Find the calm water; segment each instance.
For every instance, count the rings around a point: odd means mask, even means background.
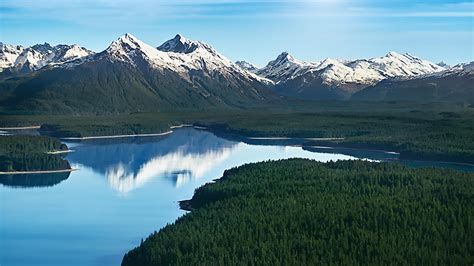
[[[207,131],[186,128],[178,130],[166,137],[98,140],[67,144],[74,151],[67,156],[73,167],[81,169],[68,174],[9,176],[0,176],[0,254],[0,265],[119,265],[124,253],[137,245],[152,232],[172,222],[185,213],[179,209],[177,201],[192,198],[194,189],[221,176],[225,169],[251,162],[297,157],[321,161],[363,158],[375,160],[395,160],[399,155],[378,151],[369,151],[349,149],[333,149],[318,147],[307,150],[292,145],[299,141],[251,141],[247,144],[235,139],[231,140],[219,137]],[[446,165],[464,170],[472,171],[472,166]],[[434,163],[408,162],[426,167]]]

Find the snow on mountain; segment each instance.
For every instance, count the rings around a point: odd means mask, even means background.
[[[145,62],[151,67],[162,71],[166,69],[176,72],[189,81],[192,79],[191,75],[197,71],[212,78],[217,74],[227,77],[241,76],[248,80],[258,81],[267,84],[282,83],[300,76],[304,75],[312,80],[322,80],[323,84],[330,86],[342,86],[346,84],[373,85],[384,79],[405,79],[435,73],[450,72],[445,67],[418,58],[407,53],[403,54],[391,52],[384,56],[375,58],[346,61],[327,58],[318,62],[305,62],[295,58],[287,52],[281,53],[276,59],[271,61],[264,67],[260,69],[245,61],[238,61],[234,63],[210,46],[202,42],[190,40],[179,34],[156,48],[145,43],[130,34],[125,34],[116,40],[103,52],[96,54],[77,45],[62,45],[52,46],[47,43],[26,47],[9,45],[0,43],[0,72],[9,69],[13,72],[26,73],[37,70],[45,66],[59,66],[70,67],[87,61],[105,58],[111,61],[121,61],[137,66]],[[306,77],[300,80],[308,80]],[[456,65],[453,69],[460,67]]]
[[[208,48],[212,49],[207,45],[201,42],[187,39],[178,33],[174,38],[169,40],[165,42],[157,48],[158,50],[166,52],[171,52],[188,54],[191,53],[197,49],[201,47],[202,48]]]
[[[239,66],[241,68],[250,72],[255,73],[260,69],[251,63],[242,60],[240,61],[236,61],[235,64]]]
[[[295,77],[304,73],[311,69],[315,68],[317,66],[312,63],[308,63],[296,59],[291,55],[287,52],[282,52],[276,59],[271,61],[264,67],[256,72],[256,74],[271,80],[275,82],[282,82]]]
[[[295,59],[294,57],[285,52],[279,55],[276,60],[270,61],[267,66],[257,71],[257,73],[276,82],[283,82],[301,75],[309,73],[320,76],[325,84],[335,86],[352,83],[372,85],[384,79],[391,78],[408,78],[443,71],[445,68],[425,60],[420,59],[409,54],[400,54],[391,52],[382,57],[367,59],[361,59],[353,61],[345,61],[332,59],[328,58],[322,61],[314,63],[309,63]]]
[[[245,77],[247,80],[258,81],[267,84],[273,84],[273,81],[263,77],[258,76],[251,72],[241,68],[230,60],[218,52],[211,46],[203,42],[190,40],[179,34],[177,34],[174,38],[167,41],[156,48],[159,50],[167,53],[172,56],[176,56],[181,59],[185,64],[181,63],[181,67],[185,67],[185,69],[191,69],[200,70],[210,75],[217,73],[221,74],[226,77],[239,76]]]
[[[221,71],[227,69],[240,70],[232,61],[222,55],[210,46],[202,42],[190,40],[178,34],[174,38],[167,41],[158,47],[156,48],[159,50],[178,57],[184,61],[188,67],[195,69],[202,69],[208,72]]]
[[[458,64],[440,73],[442,75],[456,74],[459,75],[474,75],[474,61],[471,62]]]
[[[145,60],[151,67],[158,68],[168,67],[173,69],[179,67],[179,58],[171,58],[168,53],[162,52],[136,38],[132,35],[127,33],[111,43],[111,45],[104,51],[97,56],[105,56],[112,61],[120,61],[129,63],[136,66],[141,60]]]
[[[22,52],[24,49],[22,46],[18,45],[11,45],[5,44],[0,42],[0,72],[4,69],[8,68],[13,66],[15,62],[18,57]]]
[[[189,82],[193,84],[193,78],[197,75],[203,75],[209,78],[217,78],[217,74],[229,79],[229,80],[237,77],[246,79],[248,81],[255,81],[267,84],[274,84],[271,80],[256,75],[240,68],[230,60],[219,53],[210,46],[202,42],[190,40],[178,34],[174,38],[167,41],[156,48],[143,42],[131,34],[127,33],[111,43],[109,47],[104,51],[82,60],[71,61],[60,66],[65,67],[71,67],[87,61],[104,59],[113,62],[117,62],[128,63],[135,67],[143,66],[144,63],[152,69],[160,71],[168,70],[176,73]]]
[[[78,59],[81,58],[86,57],[92,54],[95,54],[91,51],[86,49],[75,44],[73,45],[58,45],[54,47],[54,52],[55,56],[53,58],[53,62],[56,63],[60,63]]]
[[[0,47],[0,69],[3,70],[8,69],[12,72],[26,73],[37,70],[47,65],[54,65],[59,64],[84,57],[93,54],[93,52],[77,45],[62,45],[52,46],[48,43],[44,43],[25,48],[21,46],[17,46],[1,44]]]
[[[408,53],[403,54],[399,54],[395,52],[389,52],[386,56],[378,58],[368,59],[371,63],[371,68],[373,68],[381,71],[385,77],[411,77],[438,72],[445,70],[445,68],[433,63],[416,57]]]

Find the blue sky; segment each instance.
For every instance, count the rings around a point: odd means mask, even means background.
[[[315,61],[328,57],[350,59],[380,56],[390,51],[407,52],[435,62],[444,61],[450,64],[474,60],[474,2],[467,0],[462,1],[450,0],[219,0],[137,0],[133,1],[117,0],[0,0],[0,42],[27,45],[46,42],[53,44],[64,43],[77,43],[95,51],[103,50],[115,39],[127,32],[156,47],[179,32],[189,38],[206,42],[233,60],[243,59],[262,66],[283,51],[287,51],[302,60]]]

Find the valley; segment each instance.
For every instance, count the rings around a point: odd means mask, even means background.
[[[461,104],[433,103],[424,105],[409,103],[352,103],[322,102],[315,104],[311,102],[290,102],[285,109],[269,105],[264,109],[231,110],[227,109],[153,113],[142,113],[101,116],[79,116],[75,117],[56,115],[0,115],[0,127],[34,125],[40,124],[42,134],[58,138],[79,138],[101,136],[146,134],[162,134],[172,130],[172,126],[183,124],[201,126],[225,135],[234,134],[245,137],[285,137],[308,138],[342,138],[331,141],[306,141],[305,146],[325,146],[385,149],[399,152],[404,159],[422,159],[474,163],[473,142],[474,110],[469,106]]]
[[[254,265],[357,264],[469,264],[473,259],[471,239],[473,234],[472,215],[474,152],[474,72],[472,61],[454,65],[436,64],[407,53],[389,52],[382,56],[356,59],[326,59],[305,62],[284,51],[261,68],[242,60],[234,62],[207,43],[189,39],[179,34],[159,45],[151,45],[127,33],[109,43],[105,49],[95,52],[79,45],[51,45],[47,43],[28,46],[0,43],[0,181],[2,228],[4,243],[0,242],[0,264],[91,265],[162,265],[250,264]]]

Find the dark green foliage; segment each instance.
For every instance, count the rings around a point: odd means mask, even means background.
[[[474,259],[474,175],[447,170],[433,169],[413,169],[394,164],[353,161],[332,162],[324,164],[308,160],[294,159],[290,160],[252,164],[225,171],[223,179],[199,188],[188,204],[194,210],[172,224],[153,234],[138,247],[125,255],[121,265],[323,265],[327,264],[346,265],[355,264],[390,265],[471,265]]]
[[[313,138],[330,137],[344,137],[344,140],[325,142],[307,141],[306,146],[318,145],[370,148],[398,151],[403,159],[430,159],[474,163],[474,109],[470,106],[443,103],[421,104],[396,103],[326,102],[311,103],[305,102],[292,102],[287,107],[240,110],[217,110],[150,113],[135,113],[127,115],[87,116],[54,116],[0,115],[0,126],[43,125],[42,129],[55,136],[69,137],[122,134],[155,133],[168,131],[170,126],[184,123],[202,125],[219,131],[232,132],[245,136],[268,137],[272,136]]]
[[[229,116],[198,119],[200,124],[210,127],[217,124],[221,125],[218,129],[237,133],[245,136],[266,137],[276,136],[281,137],[324,138],[346,138],[338,141],[307,141],[306,146],[317,145],[368,148],[397,151],[401,153],[401,158],[414,159],[430,159],[474,163],[474,116],[472,112],[458,112],[456,116],[442,112],[404,112],[400,112],[322,113],[307,112],[301,113],[293,113],[251,112]]]
[[[53,151],[66,150],[68,149],[66,145],[61,143],[59,140],[42,136],[0,136],[0,171],[24,171],[47,170],[53,170],[66,169],[70,168],[70,164],[59,155],[55,154],[47,154],[47,152]]]
[[[88,62],[76,67],[46,69],[21,77],[0,80],[0,106],[5,111],[23,112],[31,114],[111,114],[150,111],[183,110],[192,110],[211,109],[217,107],[226,108],[255,106],[279,98],[263,85],[255,81],[246,80],[241,77],[223,77],[218,75],[212,77],[199,71],[191,73],[191,81],[187,81],[174,72],[167,70],[160,71],[144,66],[136,67],[123,63],[110,63],[106,58],[96,61]]]
[[[402,101],[425,102],[434,101],[457,102],[474,103],[474,74],[453,74],[451,75],[445,75],[417,78],[417,79],[393,81],[391,80],[385,80],[371,87],[366,88],[354,94],[350,100],[375,101]]]

